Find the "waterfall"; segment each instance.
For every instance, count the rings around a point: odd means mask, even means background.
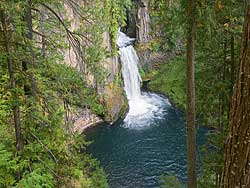
[[[130,38],[123,33],[119,31],[118,35],[117,44],[119,48],[119,52],[120,58],[122,65],[122,73],[124,84],[124,89],[127,96],[129,107],[129,111],[124,121],[124,126],[130,128],[138,128],[148,126],[152,123],[152,121],[160,120],[166,112],[165,107],[170,105],[167,99],[155,94],[151,93],[142,93],[140,88],[141,82],[141,77],[139,73],[138,66],[139,59],[133,46],[132,47],[132,43],[135,39]]]
[[[140,98],[141,96],[141,92],[140,87],[141,79],[138,68],[137,63],[138,65],[138,57],[133,46],[129,45],[130,46],[120,48],[119,52],[121,61],[122,63],[122,73],[124,81],[125,88],[124,88],[127,95],[128,100],[136,100]]]

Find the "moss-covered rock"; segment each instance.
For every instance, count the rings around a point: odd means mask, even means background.
[[[124,94],[123,87],[115,82],[111,82],[113,83],[109,83],[105,88],[104,95],[105,113],[105,120],[107,121],[114,122],[124,115],[128,107],[127,102],[126,96]]]

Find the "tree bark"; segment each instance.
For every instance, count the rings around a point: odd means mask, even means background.
[[[187,34],[187,85],[187,149],[188,171],[188,188],[197,188],[196,171],[195,167],[196,161],[196,137],[195,130],[196,132],[195,121],[195,88],[194,67],[194,60],[195,56],[194,52],[195,34],[195,0],[189,0],[188,2],[187,13],[188,22],[187,29],[188,33]]]
[[[26,73],[30,66],[34,68],[34,58],[35,60],[34,54],[31,43],[33,39],[33,34],[32,15],[31,8],[32,4],[32,0],[28,0],[27,5],[25,10],[24,19],[25,23],[26,21],[27,30],[26,37],[29,41],[28,46],[30,54],[30,58],[29,56],[27,59],[22,62],[23,70]],[[37,89],[35,80],[34,76],[32,72],[29,72],[28,74],[29,78],[31,81],[31,88],[29,85],[25,84],[24,85],[24,89],[25,93],[27,96],[31,96],[32,95],[37,101],[36,91]]]
[[[26,37],[30,40],[32,40],[33,36],[32,27],[32,20],[31,5],[31,0],[28,1],[28,6],[26,8],[25,12],[25,16],[24,18],[28,28],[28,33],[27,31]]]
[[[40,13],[41,19],[40,18],[41,26],[41,34],[42,32],[43,36],[41,36],[41,41],[42,45],[41,50],[42,57],[45,58],[46,56],[46,42],[44,34],[45,36],[45,28],[44,24],[47,18],[47,14],[46,9],[45,10],[43,6],[41,9],[41,15]]]
[[[7,28],[6,17],[4,13],[5,12],[0,12],[2,28],[3,28],[3,37],[5,49],[7,55],[8,73],[9,73],[10,87],[12,96],[16,101],[17,99],[18,97],[15,90],[17,89],[16,85],[15,72],[15,68],[14,63],[11,57],[11,52],[10,45],[9,40],[10,42],[10,37],[8,37],[8,33],[10,33]],[[17,153],[18,153],[22,152],[23,148],[23,142],[21,129],[20,114],[20,109],[18,105],[18,102],[15,102],[15,103],[12,108],[13,114],[14,123],[15,129],[16,149]]]
[[[250,1],[246,0],[247,4],[245,20],[243,32],[243,37],[241,51],[240,61],[240,65],[237,82],[235,86],[232,101],[232,107],[230,112],[229,133],[228,137],[226,141],[225,150],[224,167],[223,171],[221,184],[221,188],[250,188]]]
[[[233,87],[235,79],[235,62],[234,58],[235,59],[234,44],[234,34],[232,34],[231,37],[231,62],[230,66],[231,72],[231,85],[232,83],[231,91],[233,91]]]

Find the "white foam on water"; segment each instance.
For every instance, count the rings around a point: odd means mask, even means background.
[[[129,110],[124,120],[124,127],[131,128],[138,128],[147,127],[151,125],[155,121],[163,119],[163,117],[166,113],[166,107],[171,105],[167,99],[160,96],[156,94],[150,93],[141,93],[140,84],[141,86],[141,77],[139,73],[138,66],[139,59],[137,55],[135,50],[131,44],[134,39],[130,38],[123,33],[119,31],[118,34],[117,44],[119,48],[119,53],[122,65],[122,72],[124,84],[124,89],[127,96],[129,106]]]

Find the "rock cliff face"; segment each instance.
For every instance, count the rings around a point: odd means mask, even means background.
[[[149,63],[150,56],[149,43],[151,38],[150,35],[151,30],[150,25],[149,6],[149,0],[138,0],[137,3],[137,8],[136,27],[136,36],[138,44],[139,44],[138,53],[142,66],[146,67]]]
[[[115,79],[117,75],[118,77],[120,67],[119,64],[119,62],[118,55],[116,56],[112,56],[105,59],[103,60],[105,61],[101,62],[102,66],[107,70],[109,75],[107,79],[108,82],[113,82]],[[111,40],[110,35],[108,31],[107,31],[102,34],[103,41],[103,45],[102,43],[104,49],[106,49],[111,55],[112,51]]]
[[[132,38],[136,38],[137,48],[137,52],[140,60],[140,64],[144,67],[150,62],[149,57],[150,59],[150,54],[149,45],[151,38],[150,34],[151,30],[150,24],[151,24],[149,8],[149,0],[132,0],[133,2],[133,6],[131,10],[127,12],[127,21],[126,26],[121,30],[125,33],[130,37]]]
[[[150,0],[133,0],[134,6],[130,12],[128,12],[127,25],[123,30],[127,35],[136,39],[137,46],[136,47],[138,55],[140,60],[140,64],[143,68],[143,69],[150,72],[155,63],[156,64],[160,63],[164,63],[168,61],[172,58],[179,54],[183,52],[182,38],[180,37],[176,44],[176,48],[171,51],[161,51],[153,52],[150,50],[152,42],[160,39],[156,39],[161,37],[161,28],[157,29],[152,27],[153,23],[152,24],[153,18],[152,20],[150,16],[151,12],[150,7]],[[173,1],[171,0],[167,3],[171,4]]]
[[[78,55],[78,53],[77,55],[72,47],[69,48],[69,49],[64,52],[64,59],[65,63],[79,70],[79,71],[83,71],[84,69],[84,62],[81,61]],[[61,17],[68,19],[70,23],[70,30],[73,31],[77,30],[80,26],[80,19],[78,15],[77,16],[73,9],[70,5],[65,3],[64,5],[66,12],[67,13],[63,16]],[[65,39],[66,42],[69,39]],[[83,6],[83,5],[84,4],[80,5]]]
[[[64,59],[65,63],[79,70],[84,74],[88,84],[93,87],[95,87],[100,97],[100,101],[104,107],[105,111],[105,115],[104,119],[108,121],[114,122],[125,112],[126,108],[126,98],[123,92],[123,88],[121,78],[120,69],[120,65],[118,56],[113,56],[103,57],[101,61],[98,64],[103,68],[102,71],[106,75],[104,80],[100,83],[96,83],[95,73],[92,71],[89,72],[85,61],[84,63],[75,52],[74,49],[70,48],[65,53],[65,57]],[[80,115],[76,115],[73,117],[79,117],[79,120],[75,119],[73,123],[76,124],[77,129],[82,130],[82,127],[86,127],[86,122],[89,128],[89,123],[95,123],[95,120],[100,121],[98,118],[91,118],[95,116],[89,112],[85,113],[84,117]],[[75,13],[71,7],[66,4],[65,5],[67,19],[69,19],[71,24],[69,28],[73,31],[79,29],[80,23],[79,16]],[[112,55],[112,48],[110,35],[107,31],[102,34],[102,43],[101,47]],[[83,121],[83,119],[91,119],[91,121]],[[84,43],[80,45],[87,45]]]
[[[68,117],[68,121],[72,122],[73,126],[70,130],[71,130],[72,133],[80,133],[87,129],[95,124],[102,123],[103,121],[102,119],[94,114],[88,109],[79,109],[75,111],[70,113]]]
[[[137,28],[136,33],[138,42],[142,44],[144,44],[150,41],[150,30],[151,32],[150,25],[149,7],[149,0],[139,0],[137,4],[138,9],[137,14]]]
[[[106,120],[113,122],[117,120],[120,116],[124,114],[127,107],[126,102],[126,98],[124,94],[123,87],[123,85],[121,75],[121,71],[120,73],[121,68],[119,60],[118,55],[116,56],[112,56],[107,58],[102,62],[101,63],[103,67],[104,67],[108,74],[107,81],[106,79],[105,85],[100,85],[98,88],[98,92],[102,97],[102,101],[103,101],[106,108]],[[112,51],[112,50],[110,34],[107,31],[103,33],[103,47],[108,50],[108,51],[111,55]]]

